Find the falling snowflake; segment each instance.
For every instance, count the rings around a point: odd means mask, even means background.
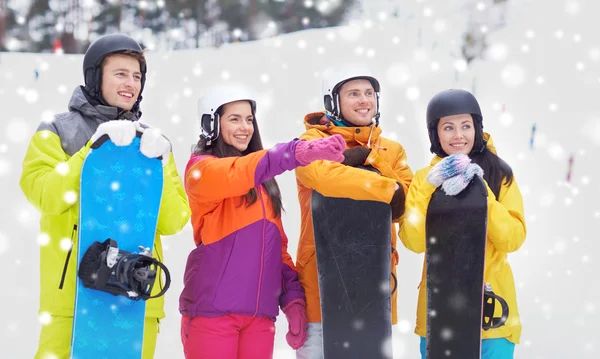
[[[55,119],[55,113],[51,110],[46,110],[42,112],[41,117],[41,121],[48,124],[52,123]]]
[[[509,53],[508,48],[505,44],[501,43],[497,43],[492,45],[491,45],[487,51],[487,54],[491,60],[496,61],[503,61],[507,58],[508,54]]]
[[[400,333],[405,334],[410,332],[412,328],[412,323],[405,319],[402,319],[398,321],[397,327]]]
[[[407,100],[414,101],[418,100],[420,96],[420,92],[419,88],[412,86],[414,87],[411,87],[407,88],[406,93]]]
[[[548,146],[548,153],[550,157],[556,160],[561,160],[565,158],[566,156],[566,152],[563,147],[563,146],[558,143],[553,143]]]
[[[50,242],[50,236],[46,233],[40,233],[37,237],[37,243],[41,246],[45,246],[49,244]]]
[[[504,112],[500,115],[499,120],[499,121],[503,126],[508,127],[513,124],[513,116],[508,112]]]
[[[525,80],[526,75],[525,71],[521,65],[515,64],[508,64],[504,69],[501,75],[503,83],[508,87],[515,88],[521,85]]]
[[[442,338],[442,339],[447,341],[452,339],[453,335],[453,331],[449,328],[442,328],[440,334]]]
[[[64,194],[63,198],[65,202],[66,202],[69,204],[73,204],[77,201],[78,197],[77,193],[74,191],[66,191]]]
[[[72,247],[72,242],[70,238],[63,238],[60,242],[60,248],[65,251],[67,251],[71,249]]]
[[[39,95],[37,91],[33,89],[29,89],[24,93],[24,97],[27,103],[32,104],[37,102],[39,98]]]
[[[197,64],[193,67],[192,72],[196,77],[202,75],[203,72],[202,67],[200,63],[195,63]]]
[[[43,325],[47,325],[51,323],[52,321],[52,317],[50,313],[46,312],[41,312],[38,317],[39,322]]]
[[[112,191],[118,191],[120,188],[120,183],[117,181],[113,181],[110,186]]]
[[[570,15],[576,15],[580,12],[581,6],[579,2],[580,1],[576,1],[572,0],[574,1],[566,1],[565,4],[565,12]]]
[[[389,83],[394,86],[401,86],[405,84],[411,77],[411,73],[409,69],[406,65],[398,63],[399,64],[394,64],[389,67],[386,72],[386,77]]]
[[[67,162],[61,162],[57,164],[55,168],[55,171],[64,176],[68,174],[70,169],[69,170],[69,166]]]
[[[298,48],[301,49],[305,49],[308,45],[307,46],[307,41],[302,39],[300,40],[298,40],[297,45]]]

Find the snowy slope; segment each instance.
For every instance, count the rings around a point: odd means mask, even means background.
[[[428,99],[437,91],[451,87],[463,87],[475,91],[483,107],[485,130],[492,134],[500,155],[511,164],[524,197],[528,228],[528,240],[518,252],[509,255],[518,287],[519,308],[524,326],[522,344],[517,347],[516,358],[596,358],[600,339],[593,328],[600,292],[594,283],[599,268],[596,230],[600,223],[600,174],[594,154],[600,144],[600,121],[596,111],[600,88],[600,44],[596,39],[598,5],[593,0],[579,1],[512,0],[507,27],[490,36],[490,52],[485,61],[477,60],[464,72],[455,72],[455,42],[464,26],[460,18],[448,18],[440,24],[433,1],[424,2],[432,6],[434,16],[402,22],[389,18],[382,22],[377,19],[344,28],[311,30],[251,43],[234,44],[217,49],[148,54],[149,74],[142,105],[144,122],[162,129],[172,141],[178,168],[183,169],[197,136],[196,101],[211,85],[223,81],[240,81],[258,92],[258,119],[264,141],[268,144],[290,140],[303,132],[302,120],[305,113],[321,109],[320,74],[326,68],[342,62],[365,62],[375,70],[382,82],[382,124],[384,134],[404,144],[413,170],[426,165],[431,157],[425,126],[424,112]],[[36,241],[39,215],[26,201],[18,186],[21,162],[29,139],[39,122],[65,110],[72,90],[81,82],[81,56],[63,56],[1,53],[0,58],[0,106],[3,115],[0,138],[0,185],[3,204],[0,208],[0,271],[3,277],[3,289],[0,295],[0,356],[8,358],[31,358],[35,351],[40,325],[37,312],[39,254]],[[162,322],[156,358],[183,358],[179,335],[178,301],[186,258],[193,245],[189,224],[180,234],[165,239],[165,259],[174,279],[166,298],[167,318]],[[394,358],[418,358],[418,338],[413,333],[417,292],[423,258],[399,247],[399,322],[394,331]],[[299,213],[293,172],[279,176],[286,210],[284,221],[294,259],[299,229]],[[282,315],[277,322],[275,358],[294,358],[294,352],[285,344],[286,321]],[[571,183],[565,182],[570,154],[575,154]],[[537,125],[534,148],[529,148],[532,123]]]

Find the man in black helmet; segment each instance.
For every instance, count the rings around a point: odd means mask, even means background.
[[[39,311],[42,328],[36,358],[69,358],[75,298],[80,174],[83,162],[93,142],[103,135],[108,135],[117,146],[125,146],[131,143],[137,131],[143,132],[140,143],[140,152],[149,157],[163,156],[164,184],[153,251],[153,256],[163,263],[160,235],[172,235],[180,231],[189,220],[190,212],[182,182],[177,172],[169,141],[156,129],[149,128],[139,122],[141,94],[144,87],[146,72],[146,63],[142,49],[136,41],[124,35],[114,34],[98,38],[85,53],[83,71],[86,86],[78,86],[73,93],[66,113],[57,114],[51,123],[43,122],[32,137],[24,160],[20,185],[26,197],[41,212],[40,257],[40,306]],[[143,358],[153,358],[159,321],[164,315],[164,296],[147,301],[143,349]],[[160,290],[160,286],[154,286],[153,295]]]

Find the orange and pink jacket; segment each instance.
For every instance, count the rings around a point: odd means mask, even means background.
[[[234,314],[269,317],[274,321],[279,312],[279,307],[283,307],[293,299],[305,297],[294,264],[287,250],[288,240],[282,226],[281,216],[275,217],[271,201],[262,183],[286,171],[294,169],[300,165],[295,158],[295,148],[299,140],[295,140],[277,145],[271,149],[258,151],[244,156],[220,158],[206,155],[192,155],[186,168],[185,184],[192,213],[192,224],[196,248],[189,254],[184,276],[184,288],[179,300],[179,308],[182,315],[212,317]],[[253,188],[257,188],[258,200],[250,206],[246,206],[244,196]]]

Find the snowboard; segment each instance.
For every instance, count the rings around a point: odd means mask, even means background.
[[[487,190],[483,180],[476,175],[468,186],[456,196],[449,196],[440,188],[436,189],[429,203],[426,218],[426,239],[427,323],[426,358],[431,359],[449,358],[464,359],[479,359],[481,354],[481,340],[484,286],[484,268],[487,228]]]
[[[336,198],[326,197],[317,191],[313,191],[311,201],[314,234],[316,251],[322,322],[324,359],[347,359],[360,358],[379,359],[392,357],[391,342],[391,293],[396,288],[390,288],[391,264],[391,209],[389,204],[373,201],[358,201],[346,198]]]
[[[77,267],[79,272],[82,257],[88,248],[96,242],[103,242],[109,238],[117,242],[119,250],[137,253],[143,248],[153,249],[163,185],[163,170],[161,160],[156,158],[148,158],[139,151],[141,133],[138,133],[129,146],[117,146],[105,135],[95,142],[84,161],[81,173],[80,190],[79,226],[77,252]],[[76,291],[71,350],[71,359],[118,358],[141,358],[146,304],[145,300],[134,300],[124,296],[84,287],[79,276],[76,283]]]

